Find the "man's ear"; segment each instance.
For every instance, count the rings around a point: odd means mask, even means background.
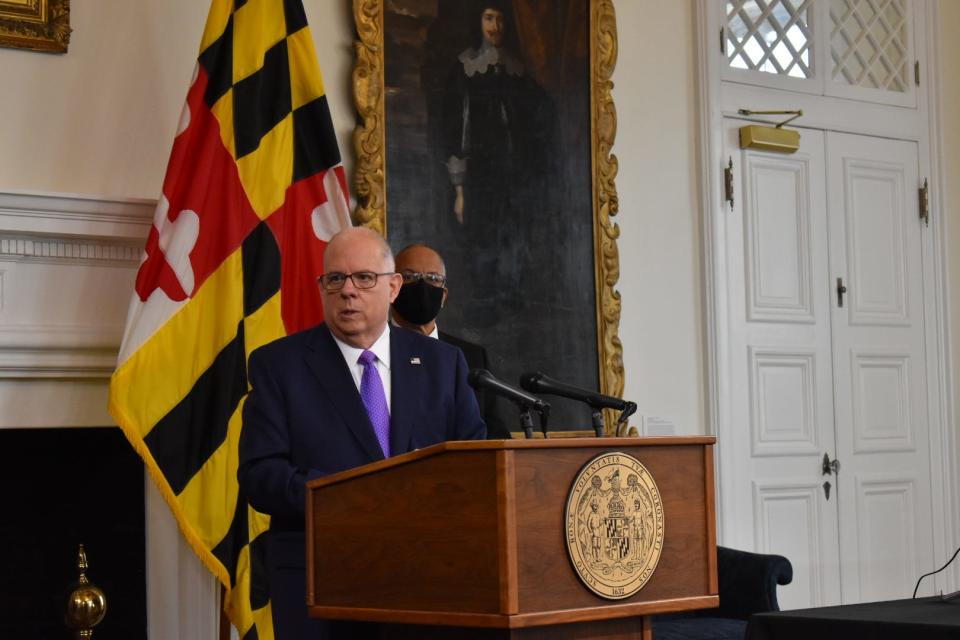
[[[444,287],[443,290],[443,295],[441,304],[441,308],[443,308],[447,299],[448,295],[448,288]]]
[[[402,275],[398,273],[394,273],[390,275],[389,288],[389,302],[392,304],[398,295],[403,281]]]

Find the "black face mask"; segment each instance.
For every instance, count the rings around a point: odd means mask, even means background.
[[[436,287],[428,284],[421,279],[416,282],[403,285],[397,297],[393,302],[393,306],[396,311],[404,320],[417,325],[424,325],[435,319],[442,307],[444,291],[442,287]]]

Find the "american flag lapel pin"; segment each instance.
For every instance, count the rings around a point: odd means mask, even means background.
[[[417,356],[415,356],[410,358],[410,364],[415,365],[421,365],[421,358]]]

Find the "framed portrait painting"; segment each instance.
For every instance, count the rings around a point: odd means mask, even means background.
[[[616,123],[609,82],[616,58],[616,23],[611,0],[353,0],[358,41],[353,83],[360,122],[355,133],[357,222],[384,232],[395,251],[415,242],[434,247],[445,259],[449,297],[437,321],[444,331],[486,348],[492,373],[513,386],[524,372],[538,371],[576,386],[621,396],[623,388],[622,350],[618,336],[620,301],[614,287],[619,277],[615,191],[616,159],[610,154]],[[551,429],[589,429],[589,408],[552,397]],[[506,402],[498,413],[511,431],[519,430],[519,413]]]

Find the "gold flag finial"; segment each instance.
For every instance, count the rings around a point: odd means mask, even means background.
[[[88,640],[92,638],[93,628],[100,623],[105,615],[107,603],[103,591],[91,583],[86,576],[88,562],[83,544],[79,544],[77,563],[79,575],[76,586],[69,596],[65,616],[66,625],[74,630],[77,640]]]

